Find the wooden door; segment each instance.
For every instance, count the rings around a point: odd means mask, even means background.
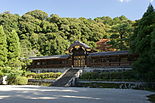
[[[85,65],[85,56],[74,56],[73,59],[73,66],[76,67],[84,67]]]

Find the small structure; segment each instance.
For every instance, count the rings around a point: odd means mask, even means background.
[[[84,43],[77,41],[76,41],[65,51],[69,53],[66,55],[54,55],[50,56],[34,57],[30,57],[31,60],[32,58],[32,63],[29,67],[29,70],[33,72],[64,72],[65,70],[70,68],[83,69],[87,71],[102,70],[110,70],[123,69],[127,69],[131,68],[132,63],[137,59],[137,55],[133,54],[131,54],[127,51],[116,51],[100,52],[96,52],[87,45]]]
[[[96,43],[97,47],[95,48],[101,51],[116,51],[116,49],[112,48],[112,44],[111,46],[108,42],[110,42],[110,39],[101,39],[97,42]]]

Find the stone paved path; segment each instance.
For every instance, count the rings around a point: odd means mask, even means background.
[[[147,101],[147,95],[153,94],[153,92],[144,91],[140,90],[122,89],[116,89],[98,88],[86,88],[62,87],[51,87],[33,86],[14,86],[4,85],[0,85],[0,103],[149,103],[151,102]]]

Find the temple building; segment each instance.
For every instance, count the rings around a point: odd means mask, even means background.
[[[31,60],[32,58],[32,62],[28,69],[33,72],[38,72],[36,73],[45,72],[63,72],[67,69],[71,68],[76,69],[76,68],[81,69],[88,72],[95,71],[102,71],[121,70],[125,70],[132,69],[131,67],[133,62],[137,59],[137,55],[133,54],[131,54],[127,51],[113,51],[101,52],[97,52],[91,48],[86,44],[78,41],[76,41],[66,50],[67,54],[65,55],[56,55],[48,56],[34,57],[30,57]]]
[[[117,50],[111,47],[113,46],[107,43],[111,40],[109,39],[101,39],[97,42],[96,43],[97,47],[95,48],[98,49],[100,51],[115,51]]]

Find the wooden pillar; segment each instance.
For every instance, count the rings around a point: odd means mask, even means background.
[[[121,58],[120,54],[119,56],[118,54],[119,61],[119,65],[120,67]]]
[[[87,66],[87,53],[85,56],[85,66]]]
[[[74,55],[72,53],[72,66],[74,66]]]
[[[109,60],[109,65],[108,63],[109,67],[111,66],[110,62],[111,62],[110,58],[111,60],[110,56],[108,56]]]

